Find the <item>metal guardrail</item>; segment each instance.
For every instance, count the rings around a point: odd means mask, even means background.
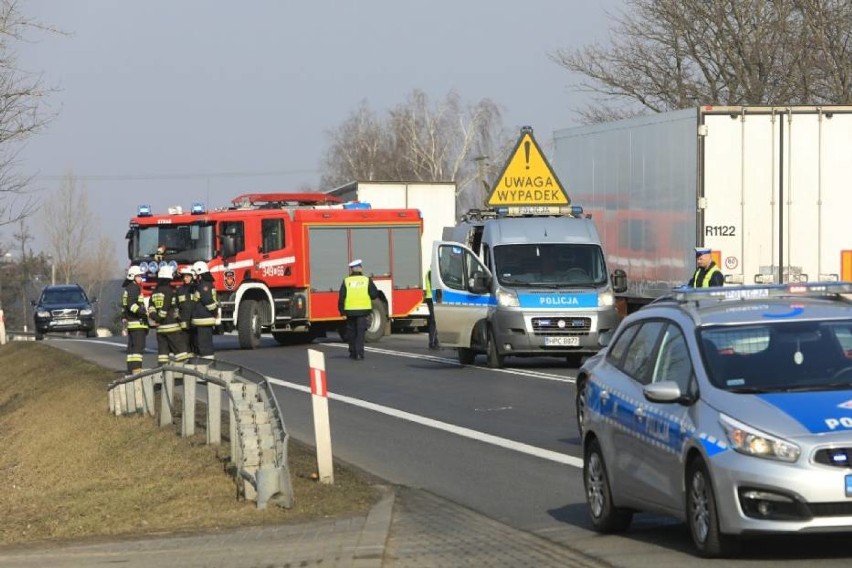
[[[221,443],[223,414],[221,406],[223,394],[228,398],[230,457],[238,486],[244,498],[256,501],[258,509],[265,509],[269,502],[288,508],[294,503],[288,460],[288,447],[289,435],[285,428],[282,413],[266,379],[258,373],[240,366],[215,360],[196,358],[186,363],[169,364],[118,379],[108,386],[109,410],[116,415],[143,414],[154,416],[159,412],[159,427],[171,426],[174,422],[176,391],[175,382],[182,383],[182,407],[178,429],[182,437],[195,435],[197,394],[198,382],[206,385],[206,442],[216,446]],[[155,385],[160,385],[160,401],[158,406],[155,399]]]

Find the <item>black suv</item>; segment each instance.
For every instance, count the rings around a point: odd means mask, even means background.
[[[75,284],[46,286],[42,291],[39,300],[33,302],[36,339],[40,340],[44,338],[44,334],[50,332],[85,332],[87,337],[93,337],[97,335],[95,324],[94,304],[96,299],[89,299],[81,286]]]

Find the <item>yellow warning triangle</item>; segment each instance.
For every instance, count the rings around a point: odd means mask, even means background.
[[[487,201],[488,206],[511,205],[569,205],[571,201],[534,138],[531,127],[523,127],[517,144],[506,163],[502,172],[497,180]]]

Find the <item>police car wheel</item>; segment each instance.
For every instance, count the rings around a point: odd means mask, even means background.
[[[578,380],[576,384],[577,393],[575,401],[575,413],[577,421],[577,427],[580,435],[582,438],[585,419],[587,395],[586,390],[586,380]]]
[[[694,544],[702,556],[710,558],[731,556],[739,549],[739,542],[735,537],[722,534],[719,527],[719,522],[714,490],[708,469],[702,459],[698,458],[690,463],[687,470],[687,484],[686,507],[687,522]]]
[[[613,505],[611,491],[607,471],[599,442],[594,438],[588,442],[586,447],[583,471],[584,483],[587,503],[591,521],[595,530],[599,532],[608,533],[624,532],[629,527],[632,521],[633,514],[632,510],[619,508]]]

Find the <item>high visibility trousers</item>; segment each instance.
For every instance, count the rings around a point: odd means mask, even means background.
[[[129,328],[127,336],[127,353],[126,357],[127,369],[129,375],[143,368],[143,358],[148,328]]]
[[[167,365],[172,357],[176,362],[181,362],[186,360],[190,357],[190,353],[188,353],[184,334],[179,330],[171,332],[157,332],[158,356],[158,365]]]
[[[197,352],[200,357],[212,358],[214,357],[213,336],[213,326],[199,326],[194,328],[196,331],[196,344]]]

